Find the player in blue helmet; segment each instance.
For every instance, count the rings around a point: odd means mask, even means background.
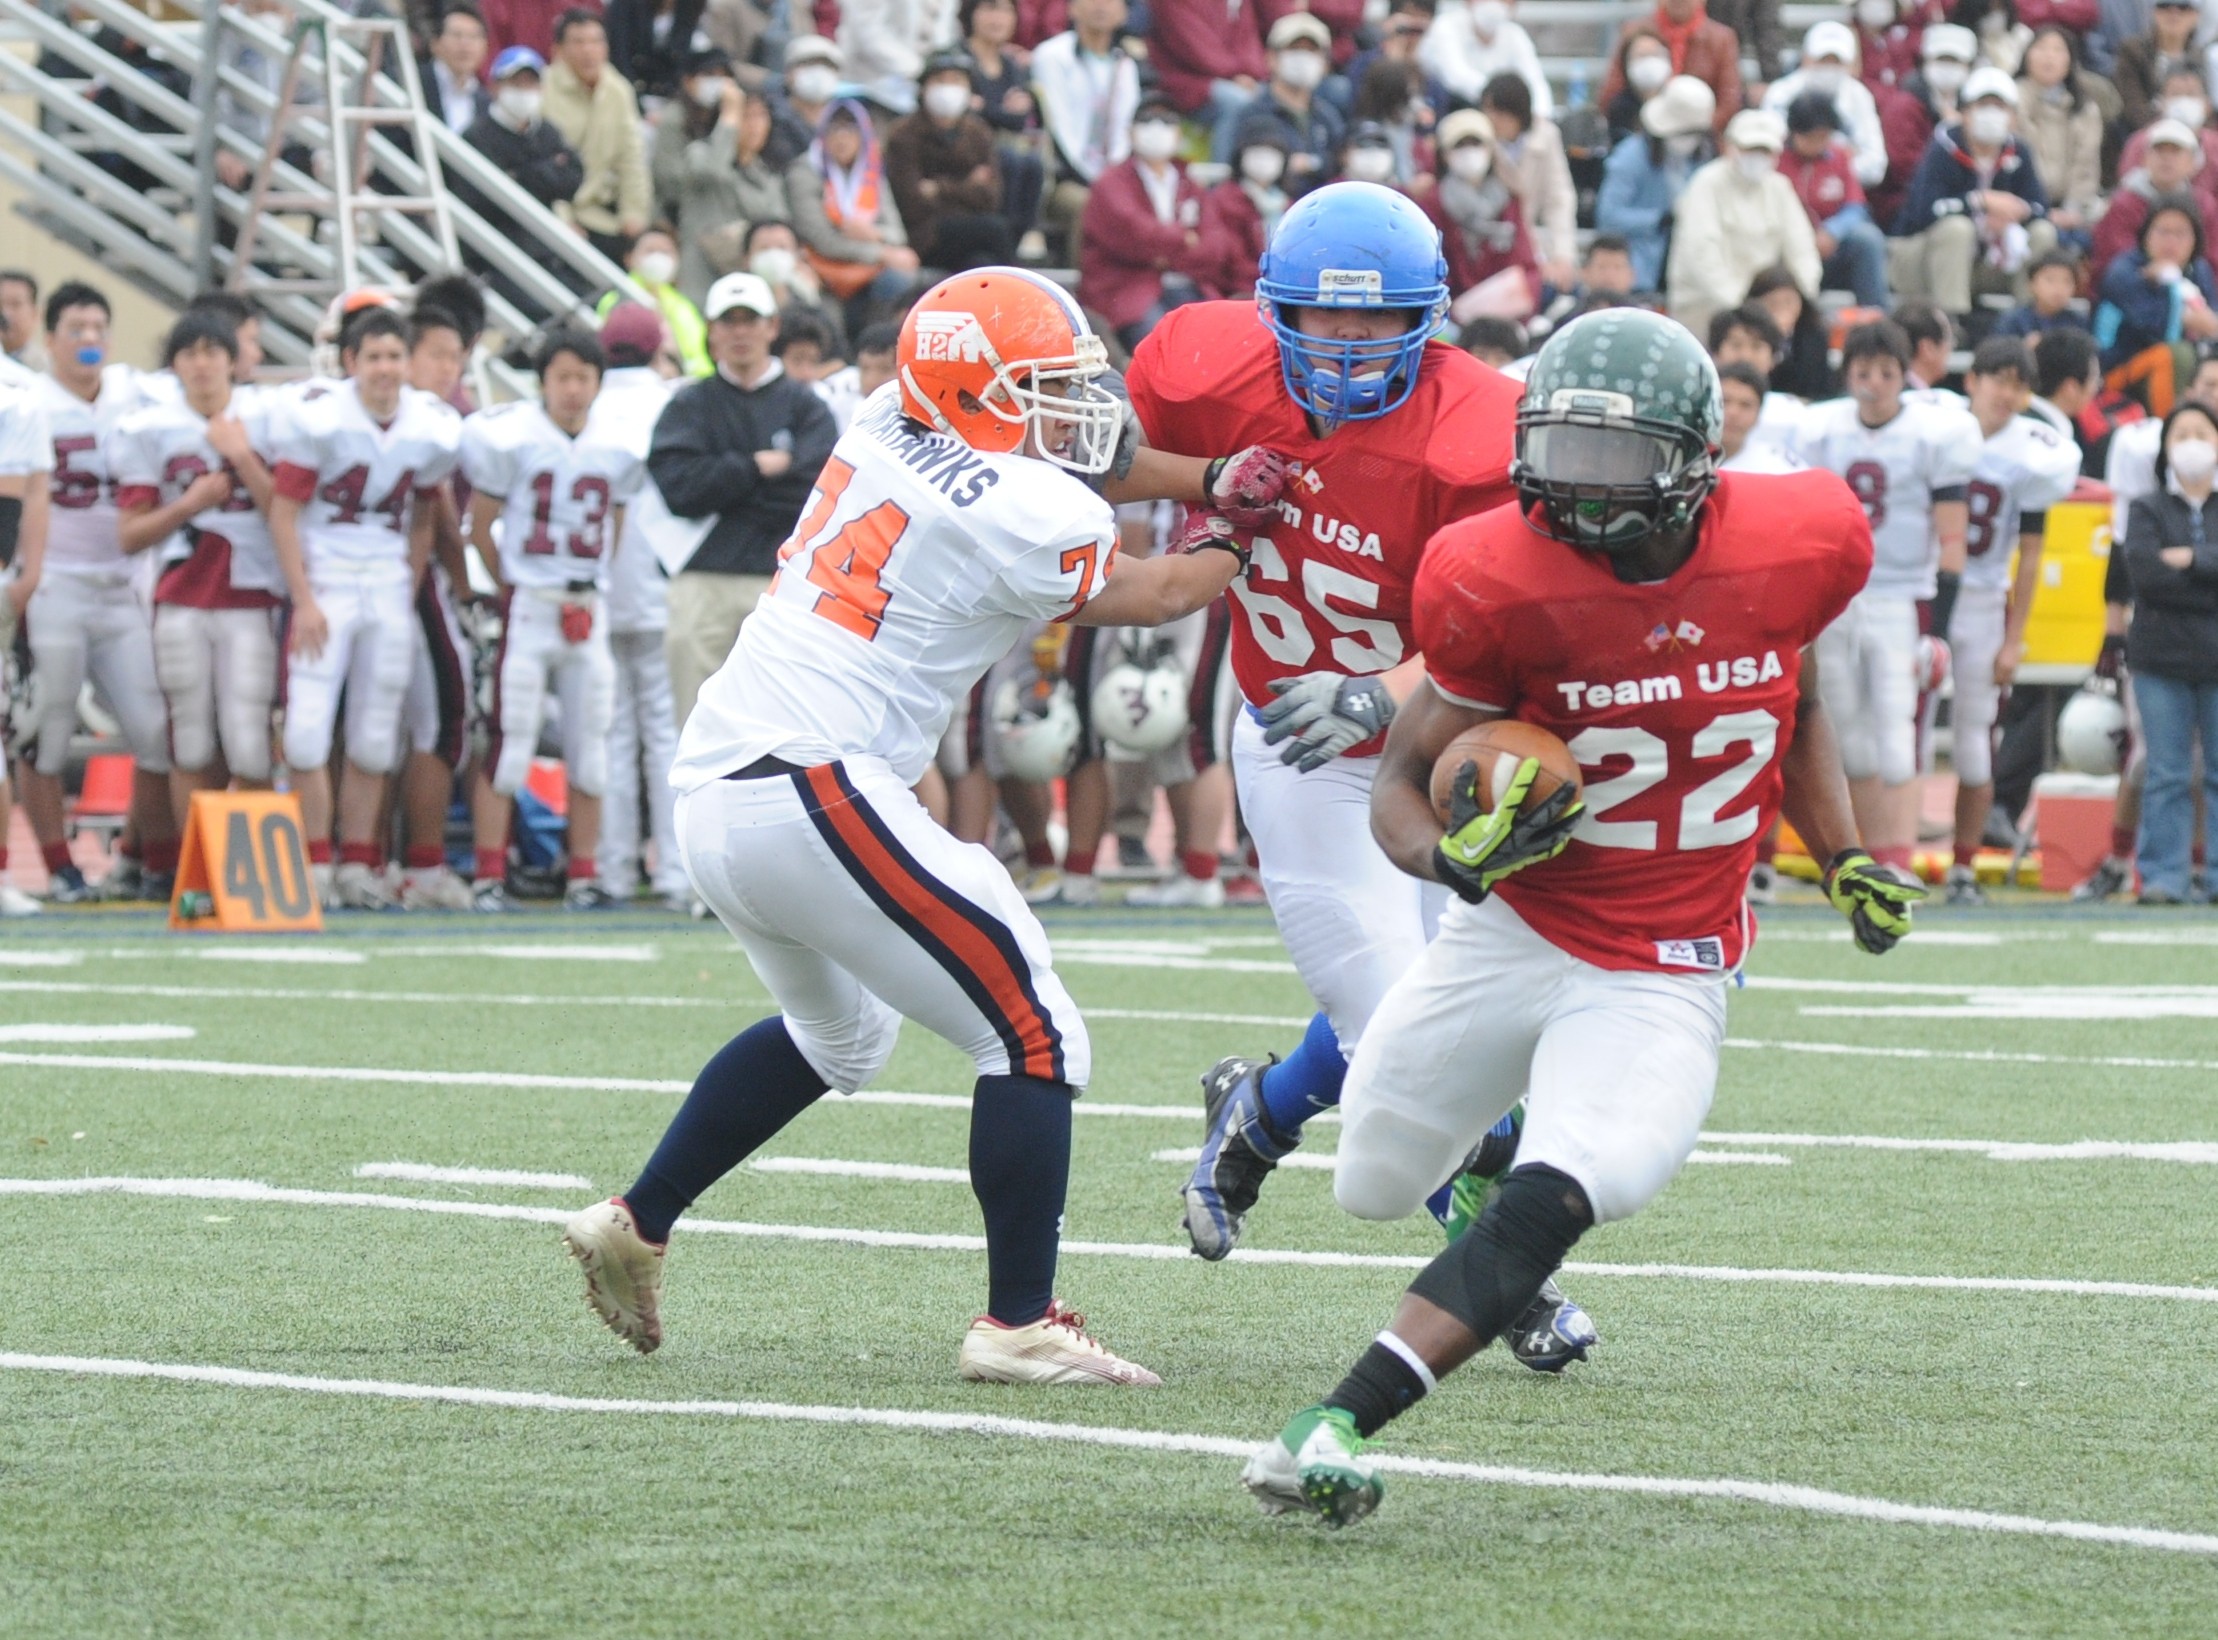
[[[1449,522],[1516,501],[1509,474],[1518,386],[1434,337],[1448,306],[1446,267],[1437,230],[1408,198],[1378,185],[1345,181],[1316,190],[1287,210],[1262,261],[1255,303],[1196,303],[1174,310],[1139,348],[1127,377],[1132,401],[1152,447],[1184,455],[1261,444],[1300,463],[1243,577],[1233,582],[1233,666],[1246,706],[1233,731],[1232,762],[1262,881],[1297,969],[1322,1011],[1286,1060],[1230,1057],[1206,1074],[1204,1151],[1184,1191],[1185,1225],[1197,1255],[1220,1260],[1230,1251],[1268,1173],[1299,1141],[1303,1121],[1337,1102],[1348,1061],[1378,1001],[1431,939],[1446,893],[1398,872],[1370,836],[1370,787],[1398,690],[1418,677],[1410,590],[1428,539]],[[1546,1371],[1578,1358],[1595,1337],[1586,1316],[1551,1289],[1511,1331],[1520,1360]],[[1436,1207],[1453,1234],[1475,1209],[1484,1188],[1465,1185],[1453,1212],[1445,1189]],[[1476,1159],[1482,1173],[1505,1167],[1517,1144],[1513,1122]]]

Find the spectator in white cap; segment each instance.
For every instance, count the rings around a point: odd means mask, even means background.
[[[1669,80],[1639,107],[1640,132],[1621,139],[1607,160],[1595,207],[1596,231],[1622,236],[1630,248],[1636,290],[1661,290],[1673,211],[1688,182],[1715,152],[1710,134],[1716,106],[1709,85],[1688,75]]]
[[[1835,129],[1852,150],[1854,174],[1866,188],[1883,180],[1887,170],[1887,146],[1873,92],[1857,77],[1857,44],[1855,34],[1843,23],[1828,21],[1813,25],[1804,37],[1800,67],[1771,84],[1761,105],[1784,119],[1791,104],[1804,92],[1820,92],[1833,106],[1837,122]]]
[[[2164,118],[2135,140],[2145,139],[2139,163],[2123,172],[2119,185],[2093,232],[2089,273],[2090,282],[2098,289],[2111,261],[2136,244],[2154,199],[2191,191],[2203,202],[2206,220],[2213,215],[2212,184],[2217,178],[2195,131],[2176,119]]]
[[[1783,119],[1761,108],[1741,110],[1726,126],[1722,155],[1697,171],[1677,201],[1666,290],[1670,313],[1701,336],[1713,313],[1740,304],[1757,274],[1776,264],[1789,268],[1806,302],[1814,299],[1821,280],[1821,262],[1808,212],[1777,164],[1787,136]]]
[[[1347,131],[1341,111],[1316,94],[1330,70],[1331,36],[1324,23],[1310,13],[1298,11],[1285,14],[1273,23],[1266,38],[1270,68],[1269,80],[1248,104],[1220,119],[1213,138],[1213,159],[1229,164],[1236,152],[1239,132],[1253,121],[1267,119],[1279,125],[1288,142],[1287,192],[1297,197],[1330,178]]]
[[[781,169],[806,153],[814,140],[817,127],[844,80],[844,54],[834,41],[819,35],[795,35],[786,46],[783,61],[782,95],[772,95],[773,131],[765,152],[766,163]]]
[[[1939,128],[1919,165],[1894,224],[1890,250],[1890,279],[1897,296],[1928,296],[1956,319],[1971,313],[1976,295],[1994,292],[2024,297],[2023,271],[2027,262],[2055,246],[2055,227],[2047,220],[2048,196],[2030,153],[2013,133],[2019,91],[2010,76],[1989,65],[1972,71],[1961,96],[1962,118]]]
[[[2199,65],[2190,58],[2167,67],[2160,81],[2161,97],[2149,119],[2133,129],[2117,159],[2116,174],[2122,178],[2142,163],[2148,142],[2149,128],[2162,119],[2174,120],[2198,135],[2206,184],[2218,188],[2218,129],[2212,128],[2210,96]]]
[[[788,376],[770,350],[778,334],[777,303],[768,283],[751,273],[732,273],[715,281],[703,302],[715,372],[676,391],[655,424],[647,468],[671,514],[694,523],[694,531],[677,532],[656,550],[670,581],[666,649],[677,723],[683,724],[703,683],[720,667],[775,572],[778,547],[794,529],[804,502],[838,435],[831,413],[810,385]]]
[[[1553,116],[1552,95],[1530,35],[1512,17],[1511,0],[1441,0],[1418,46],[1418,62],[1439,84],[1461,101],[1476,103],[1487,82],[1500,73],[1515,73],[1530,89],[1535,114],[1546,119]]]
[[[1881,118],[1888,156],[1888,170],[1882,183],[1866,186],[1873,214],[1882,225],[1891,225],[1935,129],[1956,116],[1959,95],[1977,56],[1977,40],[1970,30],[1954,24],[1934,24],[1923,31],[1918,70],[1906,76],[1899,87],[1900,94],[1886,99]]]

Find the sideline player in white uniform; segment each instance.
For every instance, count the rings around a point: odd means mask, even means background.
[[[1969,403],[1985,439],[1967,494],[1966,562],[1950,631],[1953,684],[1952,730],[1957,787],[1953,860],[1946,878],[1949,903],[1982,903],[1972,866],[1993,805],[1994,728],[2021,657],[2024,632],[2039,582],[2047,509],[2070,497],[2080,474],[2078,445],[2022,412],[2033,383],[2033,364],[2021,340],[1996,336],[1979,345],[1966,379]]]
[[[504,623],[495,669],[493,734],[472,795],[477,862],[471,897],[479,911],[506,911],[507,842],[515,796],[529,772],[551,688],[559,695],[568,794],[569,862],[568,910],[602,909],[615,903],[598,881],[598,847],[615,679],[605,605],[610,549],[622,536],[625,507],[644,479],[644,459],[591,422],[606,363],[599,343],[589,332],[557,331],[545,342],[538,365],[543,399],[482,410],[464,424],[460,468],[473,488],[469,535],[482,561],[497,566]]]
[[[283,752],[293,789],[300,794],[313,869],[329,903],[382,910],[396,903],[382,876],[382,850],[377,840],[385,781],[401,761],[400,714],[416,640],[411,598],[430,555],[436,491],[455,463],[462,424],[452,409],[405,385],[410,332],[389,309],[374,306],[351,315],[341,332],[340,357],[347,381],[311,390],[293,402],[281,435],[269,526],[291,597]],[[337,809],[341,859],[332,872],[333,801],[328,768],[341,689],[346,691],[346,762]]]
[[[8,778],[8,727],[12,713],[8,683],[14,668],[18,624],[41,579],[47,530],[48,478],[54,458],[51,437],[33,378],[25,371],[20,382],[0,379],[0,917],[34,915],[43,909],[38,901],[7,882],[7,841],[12,815],[12,794]]]
[[[92,681],[114,710],[136,767],[131,815],[138,828],[146,896],[167,899],[179,847],[168,786],[167,712],[157,676],[149,610],[140,590],[145,562],[122,545],[107,446],[116,423],[149,401],[132,367],[107,362],[110,312],[106,297],[89,285],[72,280],[50,294],[45,314],[51,373],[39,385],[54,444],[47,560],[38,593],[26,614],[38,724],[35,761],[24,770],[23,799],[54,884],[50,897],[63,904],[93,897],[67,847],[62,783],[85,681]]]
[[[1736,361],[1718,363],[1723,409],[1720,471],[1777,475],[1804,470],[1779,443],[1760,442],[1755,435],[1767,391],[1763,375],[1750,363]]]
[[[179,319],[164,343],[164,370],[174,372],[181,396],[136,410],[118,423],[109,445],[125,550],[145,550],[184,530],[185,555],[166,563],[155,589],[153,627],[157,669],[170,714],[173,808],[181,827],[194,791],[222,789],[229,779],[249,788],[268,787],[272,773],[272,713],[276,697],[283,582],[265,519],[274,492],[269,453],[276,447],[272,407],[266,397],[232,385],[237,359],[236,328],[221,315],[196,308]]]
[[[1348,1073],[1334,1195],[1347,1210],[1372,1220],[1408,1216],[1521,1096],[1528,1109],[1518,1158],[1474,1223],[1411,1282],[1391,1321],[1341,1384],[1254,1454],[1242,1479],[1267,1513],[1306,1509],[1344,1526],[1376,1507],[1382,1486],[1362,1443],[1507,1329],[1587,1228],[1637,1213],[1691,1154],[1715,1088],[1729,985],[1753,932],[1741,894],[1756,843],[1783,810],[1827,866],[1825,890],[1867,951],[1884,951],[1905,935],[1919,888],[1860,849],[1810,646],[1861,585],[1873,561],[1870,534],[1855,502],[1830,473],[1717,478],[1718,378],[1693,339],[1664,316],[1618,308],[1582,317],[1552,336],[1538,354],[1517,428],[1520,505],[1454,523],[1431,540],[1415,591],[1427,677],[1395,720],[1374,793],[1373,829],[1401,870],[1455,890],[1438,936],[1383,1001]],[[1435,764],[1458,733],[1508,716],[1564,738],[1588,784],[1527,801],[1539,762],[1495,762],[1490,813],[1479,812],[1473,763],[1464,763],[1446,828],[1430,798]]]
[[[1966,490],[1981,448],[1980,430],[1968,413],[1938,401],[1911,402],[1902,391],[1911,348],[1901,328],[1884,319],[1852,329],[1843,346],[1843,369],[1851,396],[1809,407],[1798,430],[1793,455],[1804,464],[1839,474],[1863,505],[1877,552],[1870,582],[1822,639],[1820,656],[1832,686],[1832,714],[1862,834],[1880,861],[1907,870],[1915,838],[1920,667],[1920,601],[1932,599],[1931,637],[1945,645],[1965,557]]]
[[[1154,626],[1218,597],[1247,556],[1221,519],[1198,516],[1193,553],[1121,560],[1112,510],[1072,475],[1104,472],[1115,458],[1121,406],[1099,383],[1106,354],[1061,287],[1021,269],[989,268],[943,280],[912,307],[899,337],[899,377],[864,406],[822,470],[772,586],[684,728],[676,770],[681,843],[696,890],[737,937],[784,1012],[746,1031],[712,1059],[634,1187],[571,1218],[565,1240],[585,1268],[590,1306],[642,1353],[659,1345],[662,1257],[671,1226],[703,1191],[828,1091],[866,1087],[886,1061],[905,1016],[971,1054],[976,1066],[969,1172],[986,1223],[989,1304],[962,1339],[958,1370],[973,1381],[1155,1384],[1156,1375],[1105,1350],[1053,1294],[1074,1099],[1091,1072],[1086,1026],[1051,967],[1046,935],[994,855],[937,827],[912,793],[956,705],[1033,619]]]

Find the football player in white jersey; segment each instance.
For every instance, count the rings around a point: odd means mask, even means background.
[[[220,790],[233,778],[243,787],[267,787],[272,776],[272,716],[278,677],[277,635],[284,587],[265,517],[274,492],[270,462],[275,443],[271,404],[262,396],[234,387],[236,328],[212,310],[188,309],[164,342],[164,369],[174,373],[181,397],[140,408],[118,423],[109,445],[125,549],[143,551],[183,530],[186,552],[165,565],[156,587],[153,626],[157,670],[170,713],[173,800],[181,825],[195,790]]]
[[[1950,630],[1953,680],[1953,760],[1958,781],[1953,859],[1945,885],[1949,903],[1982,902],[1972,866],[1993,805],[1994,733],[2003,696],[2016,676],[2027,621],[2039,583],[2046,510],[2070,496],[2080,475],[2079,447],[2022,411],[2033,383],[2033,365],[2021,339],[1993,336],[1978,347],[1966,380],[1969,405],[1985,439],[1967,494],[1966,562]]]
[[[616,903],[598,882],[598,848],[615,674],[604,603],[611,549],[622,536],[625,506],[644,480],[644,457],[590,422],[606,364],[598,339],[584,331],[556,331],[544,344],[538,367],[543,399],[500,406],[473,415],[464,426],[460,470],[473,488],[468,533],[482,561],[497,566],[504,625],[495,670],[493,735],[475,783],[473,809],[477,862],[471,895],[479,911],[505,911],[507,843],[514,800],[531,766],[551,689],[559,698],[568,794],[569,884],[564,903],[571,910],[597,910]]]
[[[1764,375],[1751,363],[1736,361],[1718,364],[1723,408],[1720,471],[1777,474],[1802,470],[1778,443],[1761,442],[1755,437],[1767,392]]]
[[[1966,491],[1983,442],[1969,413],[1934,402],[1911,403],[1902,392],[1911,349],[1901,328],[1885,320],[1858,326],[1846,337],[1842,361],[1851,396],[1809,407],[1790,452],[1805,465],[1838,473],[1859,498],[1873,533],[1877,555],[1868,585],[1819,641],[1819,660],[1836,693],[1829,695],[1861,832],[1876,859],[1899,868],[1909,868],[1916,823],[1918,698],[1920,683],[1920,601],[1932,599],[1931,637],[1944,645],[1965,559]]]
[[[406,386],[409,327],[391,310],[375,306],[352,314],[340,335],[343,383],[312,388],[291,405],[280,439],[269,527],[291,598],[283,750],[292,788],[299,793],[318,885],[332,904],[384,910],[396,902],[383,880],[379,826],[385,782],[401,759],[400,715],[413,657],[415,623],[411,602],[431,550],[436,492],[455,464],[462,421],[451,408]],[[331,838],[334,806],[328,769],[341,690],[346,690],[346,763],[337,809],[340,860],[333,872]]]
[[[43,410],[30,380],[16,384],[0,383],[0,917],[32,915],[43,909],[39,902],[7,882],[7,841],[12,812],[6,733],[11,707],[8,684],[18,624],[42,576],[48,509],[48,479],[53,459],[52,441]]]
[[[913,306],[900,333],[898,377],[866,403],[822,470],[775,580],[685,726],[675,771],[681,844],[695,888],[736,936],[784,1011],[743,1033],[711,1061],[633,1188],[570,1219],[565,1242],[585,1267],[590,1305],[642,1353],[659,1345],[663,1248],[674,1222],[707,1188],[828,1091],[865,1087],[885,1063],[904,1015],[925,1025],[975,1059],[969,1172],[986,1224],[989,1301],[960,1346],[959,1373],[976,1381],[1155,1384],[1156,1375],[1105,1350],[1053,1293],[1074,1098],[1090,1076],[1086,1026],[1051,966],[1045,933],[995,856],[938,828],[912,793],[956,705],[1033,619],[1155,626],[1201,607],[1224,591],[1248,553],[1222,520],[1203,514],[1189,534],[1206,551],[1120,559],[1112,510],[1072,475],[1104,472],[1115,457],[1121,406],[1100,386],[1105,350],[1066,291],[1028,271],[992,267],[943,280]]]

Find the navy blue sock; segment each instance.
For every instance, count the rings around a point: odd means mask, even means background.
[[[725,1046],[704,1067],[638,1180],[625,1195],[641,1235],[652,1242],[665,1242],[675,1221],[706,1189],[767,1142],[826,1091],[827,1086],[795,1046],[780,1015],[756,1023]]]
[[[1302,1041],[1285,1060],[1266,1071],[1262,1079],[1262,1102],[1273,1130],[1284,1139],[1293,1139],[1312,1115],[1338,1105],[1348,1066],[1328,1017],[1321,1012],[1313,1017]]]
[[[1041,1319],[1051,1304],[1068,1175],[1073,1092],[1071,1086],[1028,1076],[981,1076],[976,1082],[969,1145],[969,1176],[985,1220],[989,1270],[988,1316],[1004,1325],[1021,1326]]]

